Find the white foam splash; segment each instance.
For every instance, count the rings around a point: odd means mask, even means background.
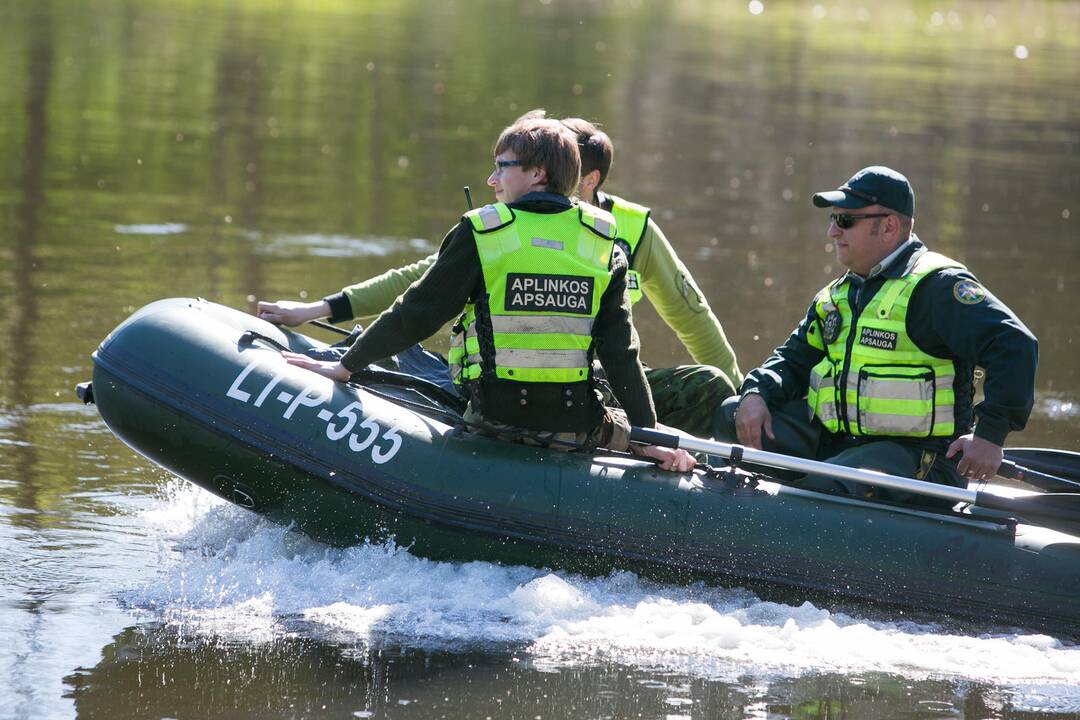
[[[159,613],[165,621],[184,623],[186,631],[257,643],[295,632],[361,641],[391,636],[410,644],[521,645],[537,667],[571,665],[604,660],[719,679],[747,676],[786,677],[811,672],[889,672],[913,678],[949,677],[996,682],[1037,704],[1050,683],[1057,702],[1064,695],[1080,703],[1080,648],[1044,635],[968,635],[942,632],[939,627],[868,619],[814,607],[765,602],[743,589],[658,585],[624,571],[593,579],[519,566],[501,566],[485,562],[443,563],[421,559],[392,544],[331,549],[185,485],[172,491],[163,508],[147,515],[149,529],[159,532],[173,559],[156,583],[126,593],[127,603]]]

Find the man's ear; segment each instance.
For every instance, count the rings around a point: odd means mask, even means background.
[[[889,224],[888,227],[888,231],[892,234],[898,237],[902,230],[902,225],[899,215],[891,214],[885,218]]]
[[[546,173],[546,169],[540,166],[535,166],[529,171],[533,173],[533,183],[546,187],[548,183]]]
[[[600,182],[600,174],[598,169],[595,169],[583,175],[582,176],[579,185],[580,191],[580,195],[585,198],[591,198]]]

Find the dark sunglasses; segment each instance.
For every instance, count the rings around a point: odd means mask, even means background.
[[[887,217],[893,213],[866,213],[862,214],[840,213],[831,213],[829,217],[831,221],[835,222],[840,229],[849,229],[855,225],[858,220],[868,218]]]

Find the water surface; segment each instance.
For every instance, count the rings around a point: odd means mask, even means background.
[[[91,371],[89,353],[131,311],[161,296],[199,296],[246,309],[258,298],[315,298],[431,252],[464,208],[463,184],[482,202],[494,136],[518,114],[533,107],[601,120],[618,146],[608,189],[649,206],[722,320],[745,369],[754,365],[789,333],[815,291],[839,271],[809,194],[836,186],[862,165],[881,163],[902,169],[916,185],[919,235],[934,248],[963,261],[1035,331],[1042,343],[1036,409],[1018,444],[1076,449],[1080,388],[1073,338],[1079,325],[1080,5],[1074,2],[830,4],[595,1],[368,2],[41,0],[0,5],[0,331],[8,349],[0,362],[0,648],[0,717],[837,717],[1047,717],[1080,715],[1080,651],[1071,642],[999,628],[904,618],[865,608],[773,603],[740,588],[658,586],[631,575],[585,578],[529,568],[429,563],[393,546],[332,550],[263,523],[169,477],[125,448],[71,392]],[[661,367],[690,360],[650,307],[635,308],[647,362]]]

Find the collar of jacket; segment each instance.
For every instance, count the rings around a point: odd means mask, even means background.
[[[901,277],[909,272],[913,267],[919,255],[926,251],[926,247],[913,232],[911,236],[905,244],[900,254],[895,257],[884,267],[878,267],[868,277],[864,278],[849,270],[843,277],[853,283],[860,285],[875,278],[894,279]]]
[[[528,212],[545,213],[555,213],[562,212],[572,207],[573,203],[567,197],[557,193],[547,192],[529,192],[509,204],[510,208]]]

